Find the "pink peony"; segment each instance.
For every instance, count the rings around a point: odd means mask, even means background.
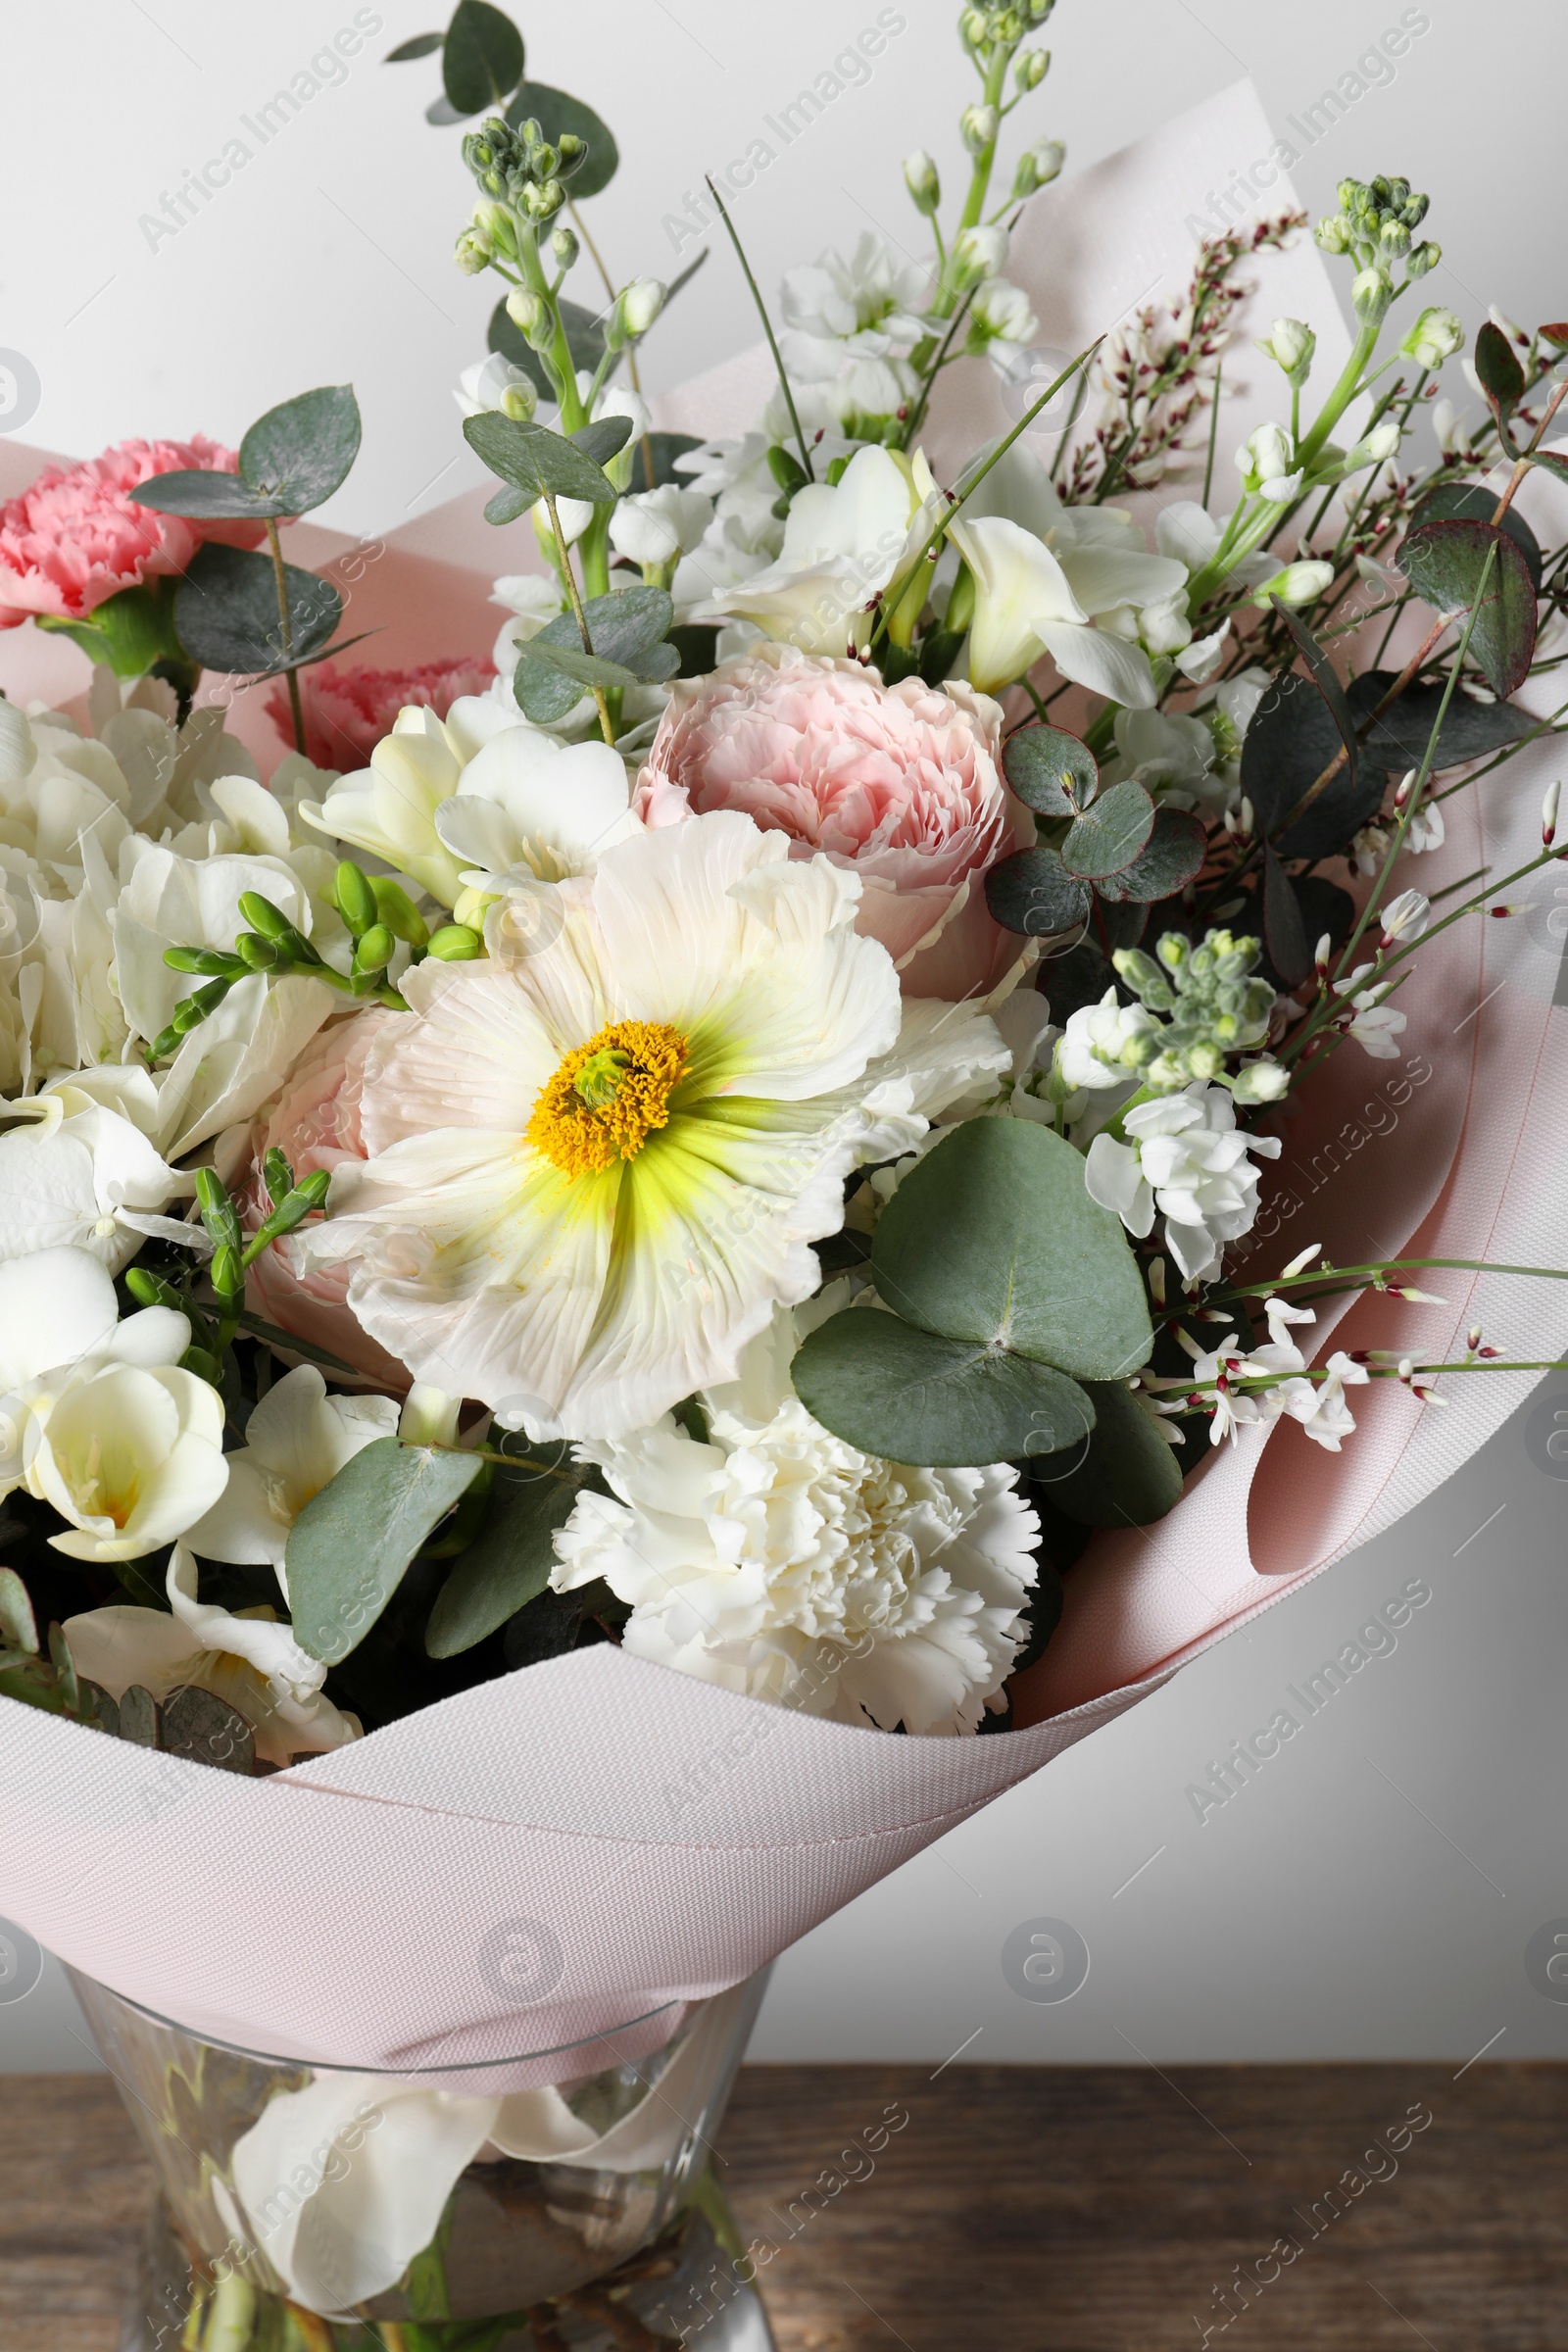
[[[457,657],[407,669],[346,668],[325,661],[300,674],[306,732],[306,756],[318,766],[353,773],[368,766],[375,746],[391,733],[400,710],[410,706],[429,707],[442,719],[459,697],[483,694],[497,673],[489,661]],[[268,696],[267,710],[281,733],[292,744],[292,721],[286,689],[277,686]]]
[[[288,1158],[296,1180],[367,1156],[361,1133],[361,1109],[367,1054],[385,1024],[405,1017],[380,1007],[367,1007],[320,1030],[295,1068],[279,1100],[252,1131],[253,1177],[245,1195],[245,1226],[253,1233],[265,1214],[260,1174],[265,1152],[275,1147]],[[346,1303],[350,1267],[334,1265],[300,1276],[294,1269],[288,1237],[264,1251],[248,1274],[248,1298],[253,1310],[289,1333],[354,1366],[368,1385],[402,1395],[412,1385],[409,1370],[365,1331]]]
[[[80,621],[110,597],[152,576],[182,572],[202,541],[217,540],[242,547],[254,547],[264,534],[260,523],[201,521],[158,513],[131,503],[129,491],[158,474],[192,468],[234,472],[236,454],[199,435],[189,443],[129,440],[73,467],[48,467],[24,492],[0,506],[0,628],[15,627],[36,614]]]
[[[633,808],[652,827],[728,807],[749,814],[760,827],[788,833],[800,858],[822,852],[859,876],[863,887],[856,927],[889,949],[906,996],[957,1000],[990,990],[1018,956],[1020,942],[994,923],[984,902],[984,873],[999,858],[1035,841],[1034,821],[1008,790],[998,769],[1003,713],[998,704],[959,682],[938,690],[910,678],[890,689],[854,661],[807,655],[786,644],[760,643],[705,679],[677,682],[634,795]]]

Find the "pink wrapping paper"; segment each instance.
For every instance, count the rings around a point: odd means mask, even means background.
[[[734,1984],[951,1827],[1145,1696],[1186,1660],[1412,1507],[1481,1445],[1531,1386],[1529,1375],[1451,1378],[1443,1414],[1388,1384],[1353,1393],[1359,1430],[1337,1461],[1287,1425],[1211,1460],[1173,1515],[1153,1530],[1100,1541],[1072,1574],[1063,1625],[1019,1692],[1016,1732],[969,1741],[901,1739],[801,1717],[598,1647],[474,1689],[290,1772],[252,1782],[136,1748],[0,1700],[0,1908],[71,1963],[195,2032],[277,2054],[370,2069],[448,2069],[546,2052],[516,2072],[519,2085],[639,2054],[668,2037],[675,2004]],[[1557,946],[1544,917],[1461,924],[1421,951],[1396,1063],[1342,1047],[1297,1109],[1245,1263],[1260,1277],[1312,1240],[1342,1263],[1396,1251],[1568,1263],[1568,1035],[1552,1004]],[[1182,284],[1215,160],[1267,156],[1272,133],[1245,83],[1036,203],[1015,258],[1050,342],[1076,350],[1132,305]],[[486,650],[499,616],[486,603],[490,571],[524,567],[526,544],[482,525],[478,492],[371,546],[300,525],[291,552],[352,583],[350,627],[385,624],[363,657],[378,662]],[[1568,1345],[1568,1287],[1448,1274],[1444,1308],[1371,1299],[1319,1321],[1317,1343],[1450,1352],[1474,1314],[1504,1352],[1551,1356]],[[1500,874],[1532,854],[1549,745],[1448,805],[1449,842],[1413,876],[1429,892],[1487,860]],[[1250,270],[1263,290],[1238,321],[1238,345],[1282,311],[1314,319],[1326,376],[1347,346],[1319,257],[1306,244]],[[660,404],[662,425],[715,433],[746,430],[768,387],[764,363],[750,353]],[[989,372],[964,365],[946,381],[930,440],[945,466],[1007,422]],[[0,685],[59,701],[85,683],[79,656],[28,629],[0,641]],[[1261,362],[1220,425],[1220,464],[1280,398]],[[279,747],[253,699],[235,722],[270,766]],[[0,447],[0,490],[31,477],[37,454]]]

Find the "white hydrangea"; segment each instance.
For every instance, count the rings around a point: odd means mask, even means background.
[[[742,1355],[739,1379],[701,1397],[710,1428],[704,1444],[668,1415],[620,1442],[589,1442],[577,1453],[603,1468],[615,1498],[585,1492],[556,1541],[558,1591],[603,1579],[633,1611],[622,1638],[627,1651],[750,1694],[841,1722],[946,1735],[974,1732],[986,1703],[997,1698],[1027,1630],[1020,1616],[1034,1580],[1038,1515],[1018,1494],[1012,1467],[917,1469],[862,1454],[822,1429],[794,1395],[788,1366],[805,1332],[847,1303],[848,1284],[839,1284],[803,1310],[782,1310]]]
[[[1249,1155],[1279,1156],[1280,1141],[1238,1129],[1233,1096],[1224,1088],[1199,1081],[1180,1092],[1142,1103],[1124,1113],[1125,1143],[1104,1132],[1094,1139],[1086,1156],[1086,1185],[1093,1199],[1118,1215],[1128,1231],[1142,1239],[1152,1231],[1156,1211],[1164,1218],[1165,1243],[1187,1280],[1206,1280],[1219,1272],[1225,1246],[1250,1230],[1257,1214],[1259,1172]]]

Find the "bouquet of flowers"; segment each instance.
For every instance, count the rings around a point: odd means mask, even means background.
[[[96,664],[70,710],[0,701],[0,1722],[14,1819],[8,1906],[117,1989],[253,2047],[366,2066],[462,2062],[577,2038],[738,1981],[822,1914],[1130,1699],[1259,1596],[1243,1520],[1264,1444],[1324,1482],[1367,1420],[1404,1456],[1449,1395],[1495,1384],[1494,1421],[1561,1349],[1559,1160],[1540,1102],[1562,1043],[1530,960],[1558,934],[1536,886],[1568,848],[1538,761],[1561,727],[1568,461],[1549,441],[1568,383],[1568,324],[1462,326],[1425,297],[1428,199],[1395,176],[1347,181],[1312,236],[1348,271],[1356,331],[1281,316],[1249,353],[1235,322],[1307,224],[1294,206],[1204,240],[1188,285],[1054,353],[1010,266],[1064,157],[1040,136],[998,177],[1005,123],[1045,79],[1047,0],[964,7],[961,202],[923,151],[904,171],[931,257],[909,266],[872,236],[786,276],[775,319],[734,240],[777,379],[752,431],[723,440],[655,429],[637,354],[680,285],[606,279],[581,209],[616,168],[615,140],[589,106],[525,75],[522,38],[496,9],[463,0],[450,26],[393,54],[434,56],[477,198],[456,260],[506,286],[458,400],[497,526],[531,523],[537,563],[497,582],[508,615],[492,663],[434,644],[407,674],[350,665],[332,583],[284,560],[283,531],[341,485],[360,442],[352,389],[314,389],[262,416],[238,446],[137,442],[41,477],[0,514],[0,623],[64,631]],[[1283,1233],[1301,1140],[1343,1134],[1369,1058],[1429,1091],[1373,1188],[1345,1175],[1311,1236]],[[522,1911],[555,1952],[521,1999],[430,1959]],[[234,1906],[167,1948],[155,1897],[209,1873]],[[264,780],[218,679],[260,683],[284,742]],[[1200,1606],[1145,1605],[1183,1544]],[[1282,416],[1222,432],[1222,404]]]

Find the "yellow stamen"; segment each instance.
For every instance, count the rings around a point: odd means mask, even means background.
[[[688,1041],[671,1024],[632,1020],[611,1024],[566,1055],[541,1092],[527,1129],[527,1142],[568,1177],[608,1169],[618,1159],[632,1159],[653,1133],[667,1123],[670,1095],[688,1065]]]

